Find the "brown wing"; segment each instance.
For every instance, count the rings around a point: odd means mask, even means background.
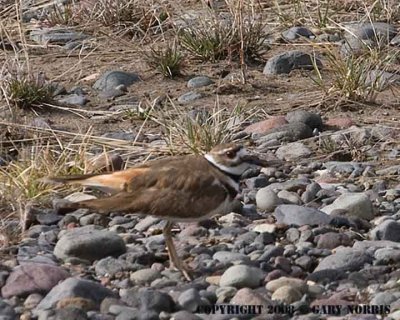
[[[175,219],[195,219],[205,215],[215,209],[225,200],[228,195],[227,190],[219,184],[208,163],[203,157],[184,157],[159,165],[154,165],[131,178],[126,186],[125,190],[113,196],[106,198],[83,201],[74,205],[80,207],[95,209],[101,212],[120,211],[133,212],[138,212],[163,217],[169,216]]]

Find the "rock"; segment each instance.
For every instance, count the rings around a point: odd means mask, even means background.
[[[388,220],[384,221],[372,230],[371,231],[371,238],[374,240],[385,240],[397,242],[400,242],[400,222],[395,221],[391,220]]]
[[[268,233],[273,234],[276,230],[276,225],[274,224],[262,223],[264,224],[257,224],[253,229],[254,232],[263,233]]]
[[[300,279],[287,277],[280,277],[280,278],[273,280],[269,281],[266,285],[266,289],[274,293],[276,291],[280,288],[286,286],[295,289],[301,293],[306,293],[308,289],[308,286],[305,281],[304,281]]]
[[[329,224],[332,218],[325,213],[316,209],[309,207],[304,207],[296,205],[279,205],[275,210],[273,214],[276,218],[278,223],[283,223],[283,224],[299,226],[308,225],[314,226],[315,225],[325,225]]]
[[[46,293],[52,289],[59,282],[70,276],[67,271],[60,267],[47,264],[35,263],[28,263],[15,267],[11,273],[1,291],[3,297],[8,298],[15,296],[26,296],[32,293]]]
[[[105,257],[97,262],[95,266],[95,271],[98,276],[102,277],[106,276],[111,277],[113,277],[118,273],[131,270],[134,266],[125,260],[117,259],[113,257]]]
[[[400,249],[386,248],[380,248],[382,249],[377,249],[374,254],[374,257],[378,263],[386,265],[390,263],[396,263],[400,262]]]
[[[103,153],[89,159],[87,163],[86,168],[88,172],[111,172],[115,171],[122,170],[124,165],[124,161],[120,155],[116,154]]]
[[[389,305],[393,302],[397,300],[400,297],[396,297],[396,295],[390,292],[379,292],[371,299],[370,304],[373,305]]]
[[[140,307],[140,310],[153,310],[157,312],[165,311],[166,312],[173,312],[175,304],[171,297],[167,294],[163,292],[156,290],[144,288],[138,290],[136,289],[128,289],[125,294],[121,294],[122,300],[130,306],[135,307]]]
[[[297,193],[288,191],[286,190],[282,190],[278,192],[277,196],[281,199],[283,203],[288,204],[292,204],[301,205],[302,203],[302,202],[299,195]]]
[[[257,134],[253,134],[253,138],[255,139],[257,144],[260,145],[265,144],[271,141],[275,140],[283,142],[291,142],[312,137],[313,135],[313,130],[308,126],[303,123],[299,122],[295,122],[285,125],[281,126],[271,130],[267,134],[263,135]]]
[[[190,312],[183,310],[172,314],[172,318],[170,319],[179,320],[202,320],[202,318]]]
[[[189,88],[197,88],[206,86],[210,85],[214,83],[209,77],[205,76],[198,76],[193,78],[188,81],[187,86]]]
[[[307,53],[295,50],[279,54],[269,59],[265,65],[263,73],[266,75],[282,74],[282,73],[286,74],[290,73],[293,69],[301,69],[312,70],[314,69],[313,62],[315,59],[315,64],[320,68],[323,66],[320,60]]]
[[[237,292],[230,302],[230,304],[245,305],[263,305],[266,309],[268,305],[272,305],[272,301],[255,291],[248,288],[244,288],[237,291]]]
[[[150,216],[146,216],[146,217],[142,219],[135,225],[134,229],[140,232],[144,232],[144,231],[148,230],[148,228],[160,222],[161,220],[161,219],[156,217]]]
[[[285,117],[283,116],[273,116],[269,118],[268,119],[257,122],[250,125],[245,128],[244,131],[249,134],[255,133],[260,134],[266,134],[270,132],[271,130],[279,127],[288,123]]]
[[[314,182],[310,183],[312,184],[307,185],[305,192],[303,192],[301,196],[301,200],[306,204],[314,200],[316,197],[318,193],[322,188],[321,187],[318,183]]]
[[[115,296],[112,291],[93,281],[76,278],[68,278],[53,288],[37,306],[36,311],[49,309],[54,308],[57,303],[61,300],[65,298],[74,297],[79,297],[90,300],[94,302],[98,309],[103,298]]]
[[[364,267],[364,264],[372,262],[372,258],[365,251],[354,249],[355,248],[340,247],[333,254],[322,259],[314,271],[319,271],[329,269],[335,269],[343,271],[356,271]]]
[[[249,260],[249,258],[245,255],[241,253],[226,251],[218,251],[212,256],[213,260],[217,260],[225,264],[227,264],[239,261],[244,262],[248,262]]]
[[[29,36],[31,40],[36,42],[40,44],[46,45],[50,43],[53,44],[64,44],[70,41],[76,40],[80,40],[88,38],[88,36],[80,32],[73,31],[69,29],[56,28],[52,29],[48,28],[41,29],[36,29],[31,31]]]
[[[271,212],[279,205],[282,204],[282,200],[277,196],[275,192],[267,188],[262,188],[257,191],[256,196],[256,202],[257,208],[264,211]]]
[[[340,196],[330,205],[324,207],[320,210],[328,214],[330,214],[335,210],[341,209],[346,211],[346,215],[361,218],[366,220],[370,220],[374,218],[374,213],[372,203],[368,196],[363,193],[345,193]]]
[[[283,38],[289,41],[292,41],[297,39],[301,37],[305,37],[311,39],[315,38],[315,36],[308,28],[299,26],[295,26],[297,27],[292,27],[289,29],[283,32],[282,35]]]
[[[130,276],[130,280],[134,283],[138,285],[142,285],[150,283],[156,279],[160,278],[161,276],[160,272],[154,269],[148,268],[144,269],[142,269],[132,273]]]
[[[69,105],[84,106],[88,101],[88,100],[85,96],[74,94],[70,95],[69,95],[58,98],[57,101],[59,103],[62,105],[69,106]]]
[[[312,151],[307,147],[303,144],[299,142],[295,142],[279,147],[277,151],[276,152],[277,157],[280,159],[288,161],[293,161],[309,157],[312,153]]]
[[[345,234],[341,233],[328,232],[328,233],[323,234],[316,237],[317,244],[317,248],[332,249],[333,249],[342,245],[343,246],[350,246],[351,242],[351,240],[349,236]]]
[[[107,71],[99,77],[99,79],[93,84],[93,89],[100,91],[106,91],[114,89],[121,85],[128,87],[134,83],[140,81],[140,79],[138,75],[134,73],[130,73],[122,71]]]
[[[283,286],[279,288],[271,295],[272,300],[276,300],[282,302],[280,303],[290,304],[300,300],[302,296],[301,292],[295,288],[288,286]]]
[[[178,98],[178,102],[181,103],[186,103],[191,102],[195,100],[197,100],[203,97],[203,94],[197,92],[191,91],[184,94],[179,97]]]
[[[40,302],[43,298],[44,297],[40,294],[36,293],[32,293],[25,299],[24,303],[24,307],[27,309],[32,309],[36,307]]]
[[[0,314],[1,320],[13,320],[17,319],[17,316],[12,306],[7,303],[2,299],[0,297]]]
[[[95,229],[91,226],[86,226],[84,227],[77,228],[68,231],[60,238],[55,247],[54,254],[60,259],[64,260],[73,257],[92,261],[100,259],[107,256],[117,256],[125,252],[126,250],[125,244],[122,238],[115,233],[103,230]]]
[[[234,265],[226,270],[223,274],[220,280],[220,287],[227,287],[231,286],[237,288],[242,288],[246,287],[251,288],[256,288],[260,286],[262,280],[263,280],[264,276],[263,272],[259,268],[252,267],[245,265]]]
[[[305,110],[295,110],[297,111],[288,112],[286,116],[286,119],[289,123],[298,122],[304,123],[312,129],[317,129],[321,130],[323,126],[323,124],[322,119],[320,115],[315,113],[309,112]]]
[[[54,320],[74,319],[75,320],[86,320],[90,319],[87,316],[86,312],[78,308],[72,307],[67,307],[69,308],[65,308],[54,310],[49,311],[49,315],[45,317],[45,319]],[[39,319],[41,318],[40,316]]]
[[[331,129],[347,129],[356,124],[354,122],[351,118],[347,117],[333,117],[335,118],[330,118],[323,124],[327,127]]]
[[[178,298],[178,304],[184,309],[193,312],[195,312],[199,306],[203,304],[203,302],[199,293],[197,289],[191,288],[181,293]]]

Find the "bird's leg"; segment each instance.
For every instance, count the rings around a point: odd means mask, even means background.
[[[192,280],[189,274],[188,269],[183,262],[179,257],[176,251],[176,249],[173,242],[171,230],[172,226],[172,223],[168,220],[163,230],[163,233],[165,240],[167,246],[170,263],[171,268],[175,267],[174,266],[182,272],[184,276],[188,281]]]

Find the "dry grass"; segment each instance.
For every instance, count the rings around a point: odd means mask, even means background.
[[[260,11],[257,10],[257,5],[256,1],[245,2],[242,0],[227,1],[228,11],[226,15],[219,15],[212,11],[208,11],[208,14],[200,17],[193,22],[186,22],[187,26],[178,31],[181,44],[193,57],[205,61],[214,61],[228,58],[241,61],[259,58],[267,49],[266,40],[267,34],[266,25]]]
[[[143,53],[144,59],[149,66],[161,74],[165,77],[172,78],[181,75],[182,70],[183,66],[183,59],[184,57],[180,50],[175,41],[167,43],[164,47],[158,48],[150,47],[150,50]]]

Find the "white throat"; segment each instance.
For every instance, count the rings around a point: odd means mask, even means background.
[[[250,167],[249,166],[247,163],[241,163],[240,165],[233,167],[229,167],[215,161],[214,157],[210,154],[205,154],[204,157],[212,164],[222,171],[228,174],[233,175],[239,176]]]

